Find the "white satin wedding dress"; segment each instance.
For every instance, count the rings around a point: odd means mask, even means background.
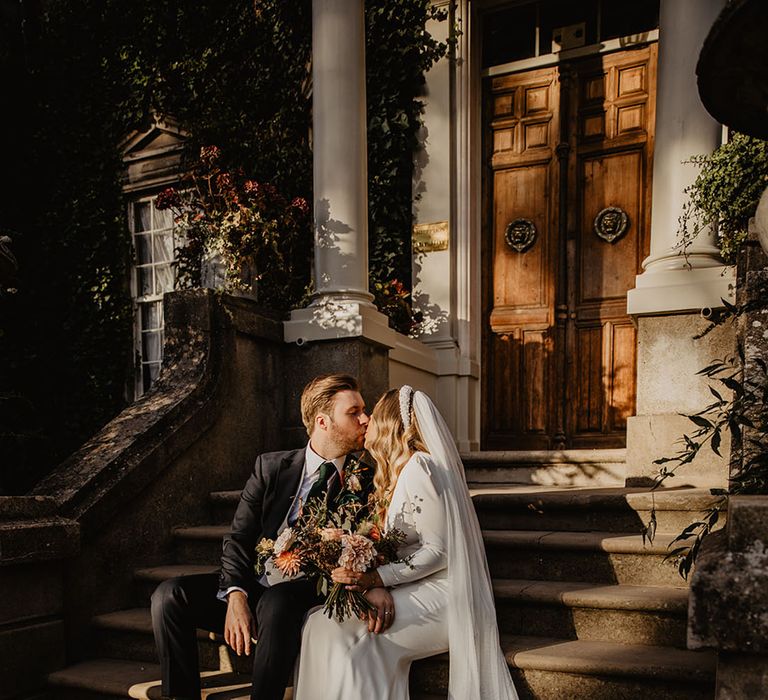
[[[386,527],[402,529],[407,539],[401,553],[410,557],[407,562],[379,567],[379,574],[391,590],[395,604],[395,620],[389,630],[377,636],[368,632],[367,625],[353,618],[341,624],[326,617],[320,609],[310,615],[304,628],[294,700],[408,700],[408,671],[413,660],[449,650],[451,660],[448,687],[448,700],[518,700],[506,660],[501,650],[492,589],[480,526],[467,488],[462,462],[445,420],[427,395],[408,386],[400,388],[401,414],[406,427],[411,415],[403,412],[411,403],[427,452],[414,454],[401,472],[388,511]]]
[[[398,528],[406,534],[406,540],[400,552],[406,562],[380,566],[378,571],[385,585],[391,588],[395,609],[395,621],[387,631],[377,635],[368,632],[367,624],[354,618],[341,623],[327,617],[320,608],[309,616],[304,628],[294,695],[294,700],[404,700],[408,698],[408,677],[412,661],[449,650],[447,611],[449,597],[446,564],[446,512],[430,475],[435,466],[428,454],[416,452],[402,470],[393,493],[386,520],[387,528]]]

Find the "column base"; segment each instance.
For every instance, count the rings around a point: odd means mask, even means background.
[[[625,483],[629,487],[651,486],[659,472],[660,465],[654,463],[655,459],[672,457],[680,451],[682,435],[694,433],[696,426],[687,418],[678,414],[659,414],[632,416],[628,418],[627,429],[627,457]],[[692,462],[681,467],[676,471],[676,475],[667,479],[664,483],[664,488],[696,487],[701,488],[726,488],[728,484],[728,461],[718,456],[706,445]],[[730,435],[725,433],[721,447],[721,453],[727,456],[730,452]]]
[[[294,342],[300,345],[314,341],[361,337],[390,348],[396,345],[396,332],[388,326],[388,318],[371,304],[354,300],[343,300],[328,298],[321,298],[312,303],[309,307],[292,311],[290,319],[284,323],[284,338],[286,342]]]
[[[722,298],[733,302],[735,285],[735,268],[725,266],[703,268],[662,270],[649,270],[636,277],[636,288],[629,291],[627,297],[627,313],[634,316],[664,313],[674,313],[722,307]]]

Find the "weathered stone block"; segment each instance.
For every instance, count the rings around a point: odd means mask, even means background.
[[[679,442],[684,434],[691,435],[697,428],[689,419],[678,414],[635,415],[627,420],[627,439],[628,443],[626,469],[626,486],[637,486],[650,485],[659,472],[659,465],[653,463],[656,459],[672,457],[680,451],[681,446]],[[668,488],[685,486],[726,488],[728,480],[728,464],[726,456],[730,453],[730,433],[722,433],[721,454],[725,457],[719,457],[706,444],[691,463],[678,468],[675,476],[666,480],[663,485]]]
[[[25,620],[52,616],[61,614],[63,590],[61,567],[60,563],[44,562],[46,563],[3,567],[0,571],[0,578],[2,582],[0,600],[0,626]]]
[[[24,693],[42,688],[46,674],[62,667],[65,662],[64,630],[62,621],[49,621],[41,623],[15,626],[0,630],[0,700],[13,697],[24,696]]]
[[[768,689],[768,656],[762,655],[738,653],[720,653],[718,661],[717,680],[715,700],[757,700],[766,696],[766,689]]]
[[[0,566],[18,563],[64,558],[75,555],[79,550],[79,525],[75,522],[61,518],[49,518],[32,521],[10,522],[0,522]]]
[[[729,498],[728,543],[730,551],[754,551],[756,547],[768,547],[768,496],[733,496]]]
[[[761,540],[746,546],[743,551],[729,551],[726,531],[721,531],[707,537],[702,546],[692,580],[689,607],[688,647],[693,649],[709,647],[727,651],[752,653],[757,654],[768,653],[768,551]]]

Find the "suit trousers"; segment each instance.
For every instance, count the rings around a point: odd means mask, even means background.
[[[167,697],[197,700],[201,697],[196,628],[223,634],[227,603],[217,599],[219,579],[217,574],[200,574],[169,579],[160,584],[152,596],[152,623],[162,674],[162,694]],[[258,641],[253,652],[252,700],[282,700],[300,648],[302,624],[308,610],[323,601],[317,596],[315,583],[301,579],[265,587],[257,583],[248,594],[248,602],[256,623]]]

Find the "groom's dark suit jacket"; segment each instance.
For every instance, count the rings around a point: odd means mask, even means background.
[[[275,539],[300,487],[307,447],[294,450],[268,453],[258,456],[253,471],[244,488],[232,523],[231,532],[224,537],[218,589],[225,590],[233,586],[250,590],[256,581],[254,570],[254,553],[256,545],[263,537]],[[364,504],[372,488],[373,468],[368,466],[360,476],[362,489],[358,494]],[[329,494],[339,493],[338,474],[334,474],[329,483]]]

